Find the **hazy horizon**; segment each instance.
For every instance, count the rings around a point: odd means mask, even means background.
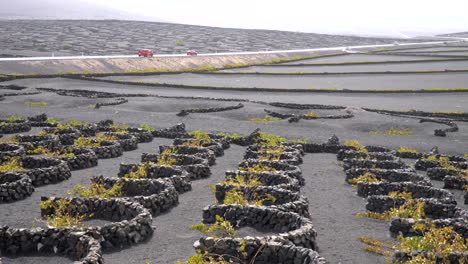
[[[200,0],[195,2],[183,0],[175,0],[164,2],[157,2],[146,0],[100,0],[99,2],[91,0],[70,0],[66,2],[62,2],[55,0],[16,0],[14,7],[9,0],[0,0],[0,16],[9,18],[92,19],[125,19],[186,24],[219,27],[280,30],[313,33],[342,34],[405,37],[421,35],[430,35],[468,31],[468,16],[464,13],[468,8],[468,3],[461,0],[451,0],[443,2],[413,0],[409,2],[402,0],[394,0],[387,5],[377,4],[373,1],[367,0],[345,1],[333,0],[312,2],[301,0],[279,1],[275,2],[262,0],[253,1],[239,0],[230,5],[224,4],[211,0]]]

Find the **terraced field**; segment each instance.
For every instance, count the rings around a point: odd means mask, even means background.
[[[195,254],[194,246],[211,254],[243,263],[386,263],[385,253],[393,261],[419,260],[423,254],[434,250],[402,246],[406,238],[414,236],[424,239],[426,234],[440,235],[440,229],[463,240],[468,232],[466,178],[468,143],[468,102],[466,73],[445,70],[468,70],[468,60],[461,55],[457,58],[438,56],[456,47],[411,49],[414,56],[395,56],[396,51],[379,51],[374,54],[353,54],[270,65],[253,66],[216,72],[133,75],[77,78],[24,78],[0,82],[0,131],[3,135],[0,150],[0,226],[0,248],[1,263],[94,263],[174,263]],[[73,215],[85,214],[84,226],[48,228],[43,217],[57,215],[60,209],[55,203],[67,202],[67,212]],[[443,257],[466,261],[468,249],[459,239],[456,245],[459,252],[443,245]],[[66,193],[76,185],[100,184],[108,196],[102,194]],[[207,226],[217,224],[227,227],[216,233],[195,231],[190,226],[202,222]],[[49,206],[38,206],[43,197],[55,197]],[[109,191],[121,185],[119,195]]]

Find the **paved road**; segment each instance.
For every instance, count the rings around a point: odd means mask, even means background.
[[[350,53],[354,53],[357,51],[352,51],[349,49],[358,49],[386,47],[395,47],[395,44],[383,44],[381,45],[371,45],[349,46],[326,48],[303,49],[297,50],[283,50],[269,51],[247,52],[212,53],[200,54],[197,56],[209,56],[232,55],[250,55],[261,54],[284,53],[309,52],[320,51],[342,51]],[[10,58],[0,58],[0,62],[5,61],[21,61],[44,60],[56,60],[79,59],[101,59],[124,58],[137,58],[137,55],[106,55],[102,56],[75,56],[53,57],[32,57]],[[450,41],[437,41],[414,43],[410,43],[398,44],[398,47],[406,46],[423,45],[432,45],[443,44],[446,42],[451,43],[455,43],[459,42],[468,41],[468,38],[450,38]],[[182,54],[155,54],[155,58],[162,57],[183,57],[188,55]]]

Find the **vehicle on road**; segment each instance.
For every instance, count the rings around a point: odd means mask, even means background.
[[[194,50],[188,50],[187,53],[188,56],[197,56],[198,54],[198,52]]]
[[[154,54],[152,50],[148,49],[142,49],[138,50],[138,56],[141,57],[141,56],[146,57],[153,57]]]

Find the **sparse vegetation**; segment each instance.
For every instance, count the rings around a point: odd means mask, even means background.
[[[196,130],[194,130],[188,133],[191,137],[198,140],[202,140],[208,143],[212,142],[211,141],[211,139],[209,135],[204,131],[200,129]]]
[[[305,144],[309,142],[312,139],[310,138],[306,137],[308,138],[290,138],[288,141],[291,143],[301,144]]]
[[[233,133],[223,132],[219,132],[218,135],[229,138],[234,139],[239,139],[243,137],[239,134],[235,132]]]
[[[24,105],[32,107],[44,107],[48,106],[48,103],[43,101],[26,101],[25,100]]]
[[[375,183],[381,182],[385,181],[383,179],[379,179],[375,174],[368,172],[364,174],[359,176],[359,177],[351,179],[348,180],[349,183],[353,185],[357,184],[358,182]]]
[[[57,119],[52,117],[48,117],[46,121],[47,122],[53,124],[58,124],[60,123]]]
[[[417,149],[405,146],[401,146],[395,151],[402,153],[419,153],[419,151]]]
[[[266,152],[258,155],[258,159],[263,160],[279,161],[281,157],[281,153],[280,152],[276,152],[270,153]]]
[[[138,165],[123,176],[123,178],[132,179],[138,179],[147,178],[148,176],[148,170],[150,166],[156,164],[153,162],[143,162],[139,164]]]
[[[397,128],[391,127],[385,131],[381,131],[377,130],[373,131],[370,131],[371,134],[377,134],[392,135],[407,136],[412,135],[414,134],[412,130],[409,128]]]
[[[117,135],[112,134],[100,133],[96,133],[95,138],[98,141],[106,141],[117,140],[119,139]]]
[[[0,163],[0,171],[20,171],[24,170],[23,164],[22,163],[20,157],[13,157],[8,160],[2,163]]]
[[[141,123],[140,125],[140,129],[141,128],[147,131],[151,132],[156,130],[156,128],[152,126],[147,123]]]
[[[220,182],[221,184],[237,186],[237,187],[244,186],[248,186],[252,187],[254,186],[258,186],[262,184],[255,176],[245,175],[237,175],[234,177],[229,177],[224,180],[223,180]]]
[[[216,238],[233,237],[235,236],[235,230],[231,223],[222,217],[218,215],[216,215],[216,222],[210,225],[207,225],[203,223],[196,224],[191,227],[193,229],[201,232],[206,235]]]
[[[281,118],[273,117],[269,115],[265,115],[265,117],[261,118],[248,118],[248,121],[255,122],[274,122],[283,120]]]
[[[9,116],[5,119],[8,121],[13,121],[24,120],[26,119],[22,116],[12,115]]]
[[[83,215],[74,213],[76,206],[72,204],[70,200],[64,199],[58,199],[56,200],[48,199],[39,203],[39,207],[42,209],[53,209],[54,214],[45,216],[45,221],[48,226],[57,227],[83,227],[83,222],[87,217],[91,217],[93,215]]]
[[[312,111],[307,113],[303,116],[305,116],[311,118],[317,118],[318,116],[319,115],[315,112]]]
[[[256,195],[252,195],[254,196],[249,199],[246,199],[244,194],[241,190],[237,188],[234,188],[226,192],[225,197],[223,201],[224,204],[231,204],[248,205],[248,204],[260,206],[264,204],[266,201],[275,202],[276,198],[270,194],[266,193],[265,198],[261,198]]]
[[[46,147],[40,145],[33,149],[27,150],[27,154],[32,155],[43,155],[57,157],[74,157],[75,155],[72,148],[61,147],[60,149],[50,149]]]
[[[450,255],[457,252],[466,252],[468,249],[468,240],[462,237],[459,233],[455,232],[451,226],[441,227],[437,227],[431,222],[426,223],[428,224],[418,223],[413,225],[413,229],[421,231],[423,235],[402,237],[401,235],[397,237],[398,241],[397,243],[390,241],[383,241],[365,236],[358,238],[366,245],[365,249],[368,251],[383,255],[388,257],[397,250],[403,251],[410,255],[410,259],[404,262],[387,262],[394,264],[418,264],[441,263],[450,263]],[[462,258],[460,263],[465,263]]]
[[[89,187],[85,187],[85,186],[79,184],[74,186],[72,192],[68,192],[71,193],[76,196],[85,197],[93,197],[104,198],[121,197],[122,195],[121,190],[123,184],[121,180],[120,180],[109,189],[106,189],[104,185],[99,183],[94,183],[96,182],[91,183]]]
[[[268,172],[276,172],[277,170],[272,167],[265,164],[259,163],[256,164],[252,166],[244,167],[239,167],[239,170],[251,172],[263,172],[267,171]]]
[[[176,39],[175,44],[177,46],[184,46],[185,44],[184,40],[182,39]]]
[[[416,220],[425,218],[425,213],[424,208],[426,202],[415,199],[408,199],[404,204],[397,208],[392,208],[388,211],[382,213],[378,213],[369,211],[362,213],[358,213],[357,216],[362,217],[362,216],[372,218],[384,220],[388,220],[393,217],[406,218],[411,218]]]
[[[169,165],[167,166],[175,165],[177,162],[176,158],[172,157],[173,154],[177,154],[175,150],[170,148],[168,148],[163,151],[163,152],[160,153],[157,163],[159,165]]]
[[[358,151],[367,153],[368,151],[365,147],[365,146],[361,144],[358,140],[352,139],[354,140],[346,140],[344,143],[345,146],[351,147]]]
[[[101,142],[95,139],[82,136],[80,136],[80,137],[74,140],[74,146],[87,147],[99,147],[101,146]]]
[[[275,134],[263,132],[264,131],[260,131],[259,133],[259,137],[254,140],[256,144],[264,145],[268,145],[272,146],[275,145],[279,145],[285,142],[286,142],[286,138],[280,136]]]

